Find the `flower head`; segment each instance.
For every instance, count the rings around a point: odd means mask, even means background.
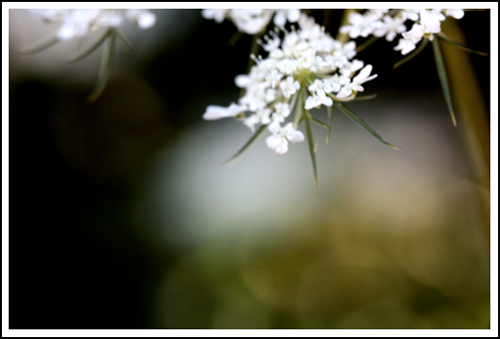
[[[297,22],[300,16],[300,10],[298,9],[277,9],[274,18],[274,22],[277,26],[281,26],[281,27],[285,25],[287,21],[291,23]]]
[[[357,76],[353,78],[351,82],[344,85],[337,95],[338,98],[346,98],[353,94],[353,92],[361,92],[365,89],[360,85],[377,77],[377,74],[369,76],[372,70],[372,65],[366,65],[360,72]]]
[[[374,29],[373,33],[376,37],[380,37],[385,36],[387,41],[393,41],[397,35],[406,31],[406,27],[404,24],[405,19],[401,17],[394,18],[386,14],[383,18],[378,28]]]
[[[354,39],[360,36],[366,38],[371,34],[377,37],[385,37],[387,41],[393,41],[399,34],[403,34],[394,50],[400,51],[404,55],[413,50],[423,37],[433,40],[433,34],[441,32],[441,22],[445,20],[447,15],[460,20],[464,15],[464,11],[460,9],[406,9],[389,11],[388,9],[369,10],[362,14],[355,12],[350,13],[348,18],[349,24],[340,28],[340,33],[349,33],[349,36]],[[407,32],[405,24],[408,20],[413,22],[411,30]]]
[[[288,31],[283,29],[284,37],[279,37],[277,31],[272,31],[259,42],[268,56],[252,56],[255,62],[248,74],[238,75],[234,82],[245,91],[238,103],[226,108],[215,106],[209,106],[203,118],[210,120],[226,117],[236,117],[254,132],[257,125],[267,126],[268,131],[273,134],[266,139],[266,144],[278,154],[285,154],[288,149],[288,142],[299,142],[304,140],[303,133],[295,129],[301,120],[302,112],[323,106],[330,107],[338,97],[345,101],[353,99],[357,92],[364,91],[362,84],[376,77],[376,75],[371,75],[372,65],[363,68],[364,62],[352,58],[356,55],[356,45],[353,41],[343,44],[335,40],[310,18],[303,14],[298,20],[298,27]],[[295,124],[285,122],[293,110],[296,111]],[[379,17],[382,13],[371,13]],[[305,116],[310,117],[308,112]],[[359,74],[354,76],[361,69]]]
[[[382,13],[379,11],[368,11],[365,15],[355,12],[350,13],[348,19],[350,25],[345,26],[341,27],[340,32],[343,33],[349,33],[350,38],[354,39],[360,36],[362,37],[366,37],[382,26],[382,24],[379,20]]]
[[[410,39],[405,38],[401,38],[398,43],[398,45],[394,47],[394,50],[398,51],[400,50],[403,56],[407,54],[416,48],[416,46],[414,42]]]
[[[206,19],[212,19],[216,21],[217,23],[221,23],[225,18],[226,14],[228,13],[229,9],[203,9],[201,15]]]
[[[300,16],[300,9],[279,9],[275,10],[271,9],[202,9],[202,16],[206,19],[212,19],[219,23],[221,23],[225,18],[231,20],[238,29],[244,33],[252,35],[260,33],[264,30],[274,16],[273,21],[275,25],[282,27],[288,22],[292,23],[297,22]]]
[[[152,27],[156,21],[156,15],[148,10],[140,9],[115,10],[110,9],[41,9],[37,10],[28,10],[32,13],[39,16],[44,20],[50,22],[59,22],[62,24],[56,34],[57,38],[62,41],[69,40],[76,38],[82,38],[93,33],[105,28],[113,27],[115,28],[120,26],[127,20],[132,22],[142,29],[146,29]]]
[[[280,89],[286,99],[290,98],[292,94],[295,94],[300,87],[300,86],[299,82],[295,80],[292,76],[288,76],[284,81],[280,82]]]

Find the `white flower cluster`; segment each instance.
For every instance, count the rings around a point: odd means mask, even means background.
[[[300,16],[300,9],[216,9],[204,9],[202,12],[202,16],[206,19],[212,19],[219,23],[227,19],[231,20],[237,27],[242,32],[252,35],[262,32],[266,28],[270,21],[274,17],[274,24],[280,27],[283,27],[287,21],[293,23],[297,22]]]
[[[139,28],[144,29],[152,27],[156,21],[156,15],[148,10],[140,9],[115,10],[109,9],[36,9],[34,10],[28,10],[32,13],[41,17],[44,21],[51,22],[60,22],[61,26],[56,34],[58,40],[63,41],[84,37],[103,28],[117,27],[121,26],[123,22],[127,20],[136,24]]]
[[[340,28],[340,33],[349,33],[349,36],[354,39],[360,36],[367,37],[371,34],[377,37],[385,37],[387,41],[393,41],[395,37],[399,34],[403,35],[398,44],[394,49],[405,55],[414,50],[422,38],[426,37],[432,40],[433,38],[432,34],[441,32],[441,21],[445,20],[447,15],[459,19],[464,16],[464,11],[460,9],[406,9],[400,10],[376,9],[370,10],[363,14],[352,12],[348,18],[350,25],[344,26]],[[413,21],[413,25],[410,31],[407,31],[405,24],[406,20]]]
[[[364,90],[362,84],[376,77],[376,75],[370,75],[372,68],[371,64],[364,67],[363,61],[352,59],[356,54],[354,41],[343,44],[335,40],[325,32],[324,28],[314,23],[313,19],[302,14],[298,22],[300,28],[289,32],[283,29],[285,36],[281,39],[276,30],[269,33],[260,44],[268,54],[267,58],[253,56],[256,63],[247,75],[239,75],[234,79],[237,86],[245,89],[245,95],[239,99],[238,104],[233,103],[229,107],[209,106],[203,116],[207,121],[228,117],[234,117],[240,120],[254,132],[256,124],[267,126],[272,135],[267,138],[266,145],[279,154],[287,153],[289,142],[302,142],[305,136],[296,129],[304,110],[308,110],[322,106],[332,106],[334,100],[347,101],[354,99],[356,93]],[[296,108],[295,124],[289,123],[282,127],[295,105]],[[249,116],[243,113],[250,112]],[[355,76],[358,70],[362,70]]]

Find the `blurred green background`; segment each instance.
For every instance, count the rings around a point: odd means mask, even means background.
[[[18,10],[10,10],[9,167],[9,327],[13,329],[230,328],[321,328],[344,329],[366,328],[407,329],[461,328],[482,329],[490,327],[490,195],[488,161],[473,142],[479,134],[489,148],[490,58],[465,54],[462,63],[449,63],[450,73],[469,68],[481,96],[456,104],[461,107],[486,107],[475,112],[480,129],[472,133],[465,113],[459,112],[457,129],[452,124],[438,79],[431,48],[394,72],[391,66],[402,57],[385,41],[378,41],[356,57],[373,65],[378,78],[365,86],[366,94],[377,93],[377,99],[347,105],[388,141],[405,149],[402,153],[384,146],[342,114],[336,115],[329,148],[324,142],[325,130],[313,128],[317,149],[319,189],[315,189],[307,143],[292,144],[288,153],[280,157],[267,148],[262,137],[234,165],[222,165],[252,136],[247,128],[231,120],[208,122],[200,118],[208,105],[228,105],[239,97],[233,78],[246,70],[251,37],[244,35],[231,47],[228,42],[237,30],[229,21],[221,24],[201,19],[200,10],[155,10],[158,24],[145,32],[132,27],[124,32],[136,49],[132,54],[119,50],[108,88],[94,105],[84,102],[97,78],[100,50],[77,65],[64,62],[77,45],[67,41],[33,56],[20,55],[17,51],[55,29]],[[468,12],[459,23],[469,47],[489,53],[490,12]],[[337,30],[341,11],[329,11],[329,31]],[[324,21],[325,11],[311,11],[319,23]],[[324,121],[327,112],[319,110],[314,115]]]

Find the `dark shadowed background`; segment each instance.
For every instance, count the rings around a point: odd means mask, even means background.
[[[35,55],[20,55],[18,50],[55,29],[19,10],[10,10],[9,164],[9,328],[15,329],[277,328],[490,328],[489,148],[490,59],[451,48],[461,59],[447,59],[451,74],[472,73],[471,80],[461,80],[467,89],[477,88],[479,96],[464,100],[457,84],[458,128],[453,127],[439,82],[431,46],[413,60],[392,72],[392,65],[403,57],[392,49],[396,42],[378,41],[356,57],[372,65],[379,78],[366,84],[366,94],[376,93],[378,98],[348,105],[388,141],[405,149],[402,153],[384,146],[342,114],[336,114],[330,148],[324,144],[325,131],[316,127],[319,188],[315,190],[307,143],[294,144],[284,156],[275,155],[260,138],[234,165],[222,165],[252,136],[246,127],[232,120],[208,122],[200,118],[208,105],[226,106],[238,99],[239,91],[233,77],[245,72],[252,37],[244,35],[231,47],[228,43],[237,30],[229,21],[220,24],[202,19],[200,10],[155,10],[158,24],[144,32],[132,26],[126,33],[136,50],[130,53],[120,50],[107,88],[96,104],[85,103],[97,76],[101,50],[78,64],[64,62],[76,45],[67,41]],[[458,24],[469,47],[489,53],[490,11],[467,12]],[[340,10],[329,11],[329,31],[335,32],[341,15]],[[324,22],[325,11],[311,11],[319,23]],[[325,121],[325,112],[319,110],[315,116]],[[472,105],[475,115],[466,115]]]

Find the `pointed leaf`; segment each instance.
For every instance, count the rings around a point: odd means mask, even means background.
[[[330,135],[332,126],[333,126],[334,111],[334,107],[333,105],[329,107],[328,108],[328,124],[329,126],[326,138],[326,144],[329,146]]]
[[[423,50],[427,45],[429,41],[426,37],[415,50],[410,54],[403,59],[398,62],[393,66],[393,70],[394,70],[405,63],[412,59],[423,51]]]
[[[110,35],[104,46],[103,55],[101,62],[101,66],[98,78],[96,85],[87,100],[90,104],[97,100],[104,90],[107,84],[111,70],[113,62],[114,55],[116,44],[116,38],[114,35]]]
[[[266,128],[268,126],[266,125],[261,125],[248,142],[233,156],[229,159],[225,161],[225,164],[228,164],[234,161],[247,149],[248,149],[251,144],[253,144]]]
[[[84,51],[67,61],[70,62],[76,62],[82,60],[93,52],[108,38],[110,34],[109,30],[103,34],[103,35]]]
[[[313,122],[318,125],[327,129],[329,129],[329,126],[317,119],[311,116],[309,116],[308,119],[312,122]]]
[[[228,43],[229,46],[234,46],[234,45],[243,35],[243,33],[242,32],[238,30],[230,39]]]
[[[366,100],[370,100],[375,98],[378,96],[375,94],[370,95],[358,96],[358,95],[352,100],[350,101],[357,101]]]
[[[441,53],[438,40],[434,39],[432,42],[434,53],[437,69],[439,77],[448,108],[450,112],[452,121],[455,128],[457,125],[455,114],[453,108],[451,96],[445,67],[443,59]]]
[[[32,54],[43,50],[55,44],[60,41],[57,37],[55,33],[37,42],[31,46],[24,49],[19,52],[22,54]]]
[[[308,140],[309,148],[311,156],[313,168],[314,176],[314,183],[316,188],[318,188],[317,172],[316,157],[315,158],[314,142],[310,126],[309,119],[306,115],[305,117],[305,122],[306,132]]]
[[[129,40],[116,29],[113,29],[112,32],[118,39],[118,41],[122,44],[123,48],[129,51],[130,52],[132,52],[134,49],[132,45]]]
[[[395,149],[402,150],[401,148],[393,145],[389,143],[382,139],[382,137],[377,133],[365,122],[353,112],[342,103],[339,102],[335,104],[350,118],[366,130],[382,143],[390,147]]]
[[[477,54],[483,56],[488,56],[488,54],[483,52],[473,50],[468,47],[453,40],[448,37],[441,32],[442,33],[438,33],[436,36],[440,39],[457,47],[469,52]]]

